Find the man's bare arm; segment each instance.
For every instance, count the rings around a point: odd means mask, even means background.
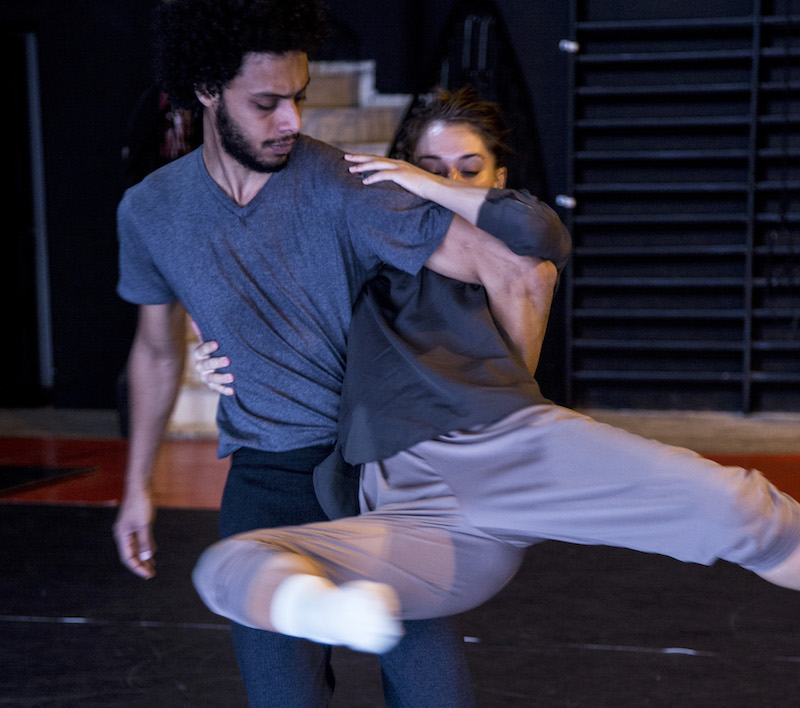
[[[553,262],[531,257],[522,257],[515,273],[506,273],[500,278],[493,278],[491,273],[484,276],[484,286],[487,292],[491,312],[503,332],[521,357],[531,375],[535,375],[538,366],[557,279],[557,270]]]
[[[153,465],[176,397],[183,369],[184,357],[184,309],[176,303],[164,305],[140,306],[137,329],[128,362],[129,412],[129,446],[124,491],[114,529],[114,534],[121,561],[131,570],[145,579],[155,574],[153,557],[155,552],[151,529],[154,513],[151,495],[151,481]]]
[[[534,257],[517,255],[502,242],[456,215],[442,243],[425,265],[442,275],[466,282],[480,284],[486,289],[492,314],[520,355],[529,371],[534,374],[538,363],[557,277],[556,267],[551,262]]]

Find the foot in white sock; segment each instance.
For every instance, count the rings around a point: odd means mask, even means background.
[[[297,574],[288,578],[279,585],[271,599],[270,620],[276,630],[287,635],[301,637],[328,645],[344,645],[359,651],[382,654],[394,647],[403,635],[402,625],[398,617],[400,606],[396,592],[388,585],[367,581],[355,581],[338,586],[319,576]]]

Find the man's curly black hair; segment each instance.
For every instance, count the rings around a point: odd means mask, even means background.
[[[154,14],[154,69],[156,82],[169,96],[174,107],[197,108],[196,88],[202,88],[212,94],[220,92],[239,72],[244,56],[249,52],[281,54],[292,51],[311,53],[327,37],[327,24],[324,10],[319,0],[160,0]]]

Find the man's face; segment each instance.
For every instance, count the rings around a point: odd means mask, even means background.
[[[243,166],[255,172],[266,173],[278,171],[284,167],[302,126],[301,116],[306,89],[309,79],[306,54],[290,52],[282,55],[252,53],[245,56],[239,73],[213,102],[215,117],[214,123],[223,150]]]

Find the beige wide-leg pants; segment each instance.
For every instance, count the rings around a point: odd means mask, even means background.
[[[400,597],[403,619],[417,619],[457,613],[479,605],[500,590],[519,568],[525,548],[544,539],[625,547],[707,565],[721,558],[754,570],[766,570],[782,562],[800,543],[800,506],[757,472],[716,464],[691,451],[639,437],[552,404],[522,409],[495,424],[475,430],[454,432],[419,444],[384,461],[364,465],[361,475],[361,516],[303,526],[258,530],[219,542],[203,555],[195,572],[196,586],[212,610],[247,625],[245,602],[249,580],[277,553],[297,553],[311,560],[319,571],[337,584],[360,578],[392,584]]]

